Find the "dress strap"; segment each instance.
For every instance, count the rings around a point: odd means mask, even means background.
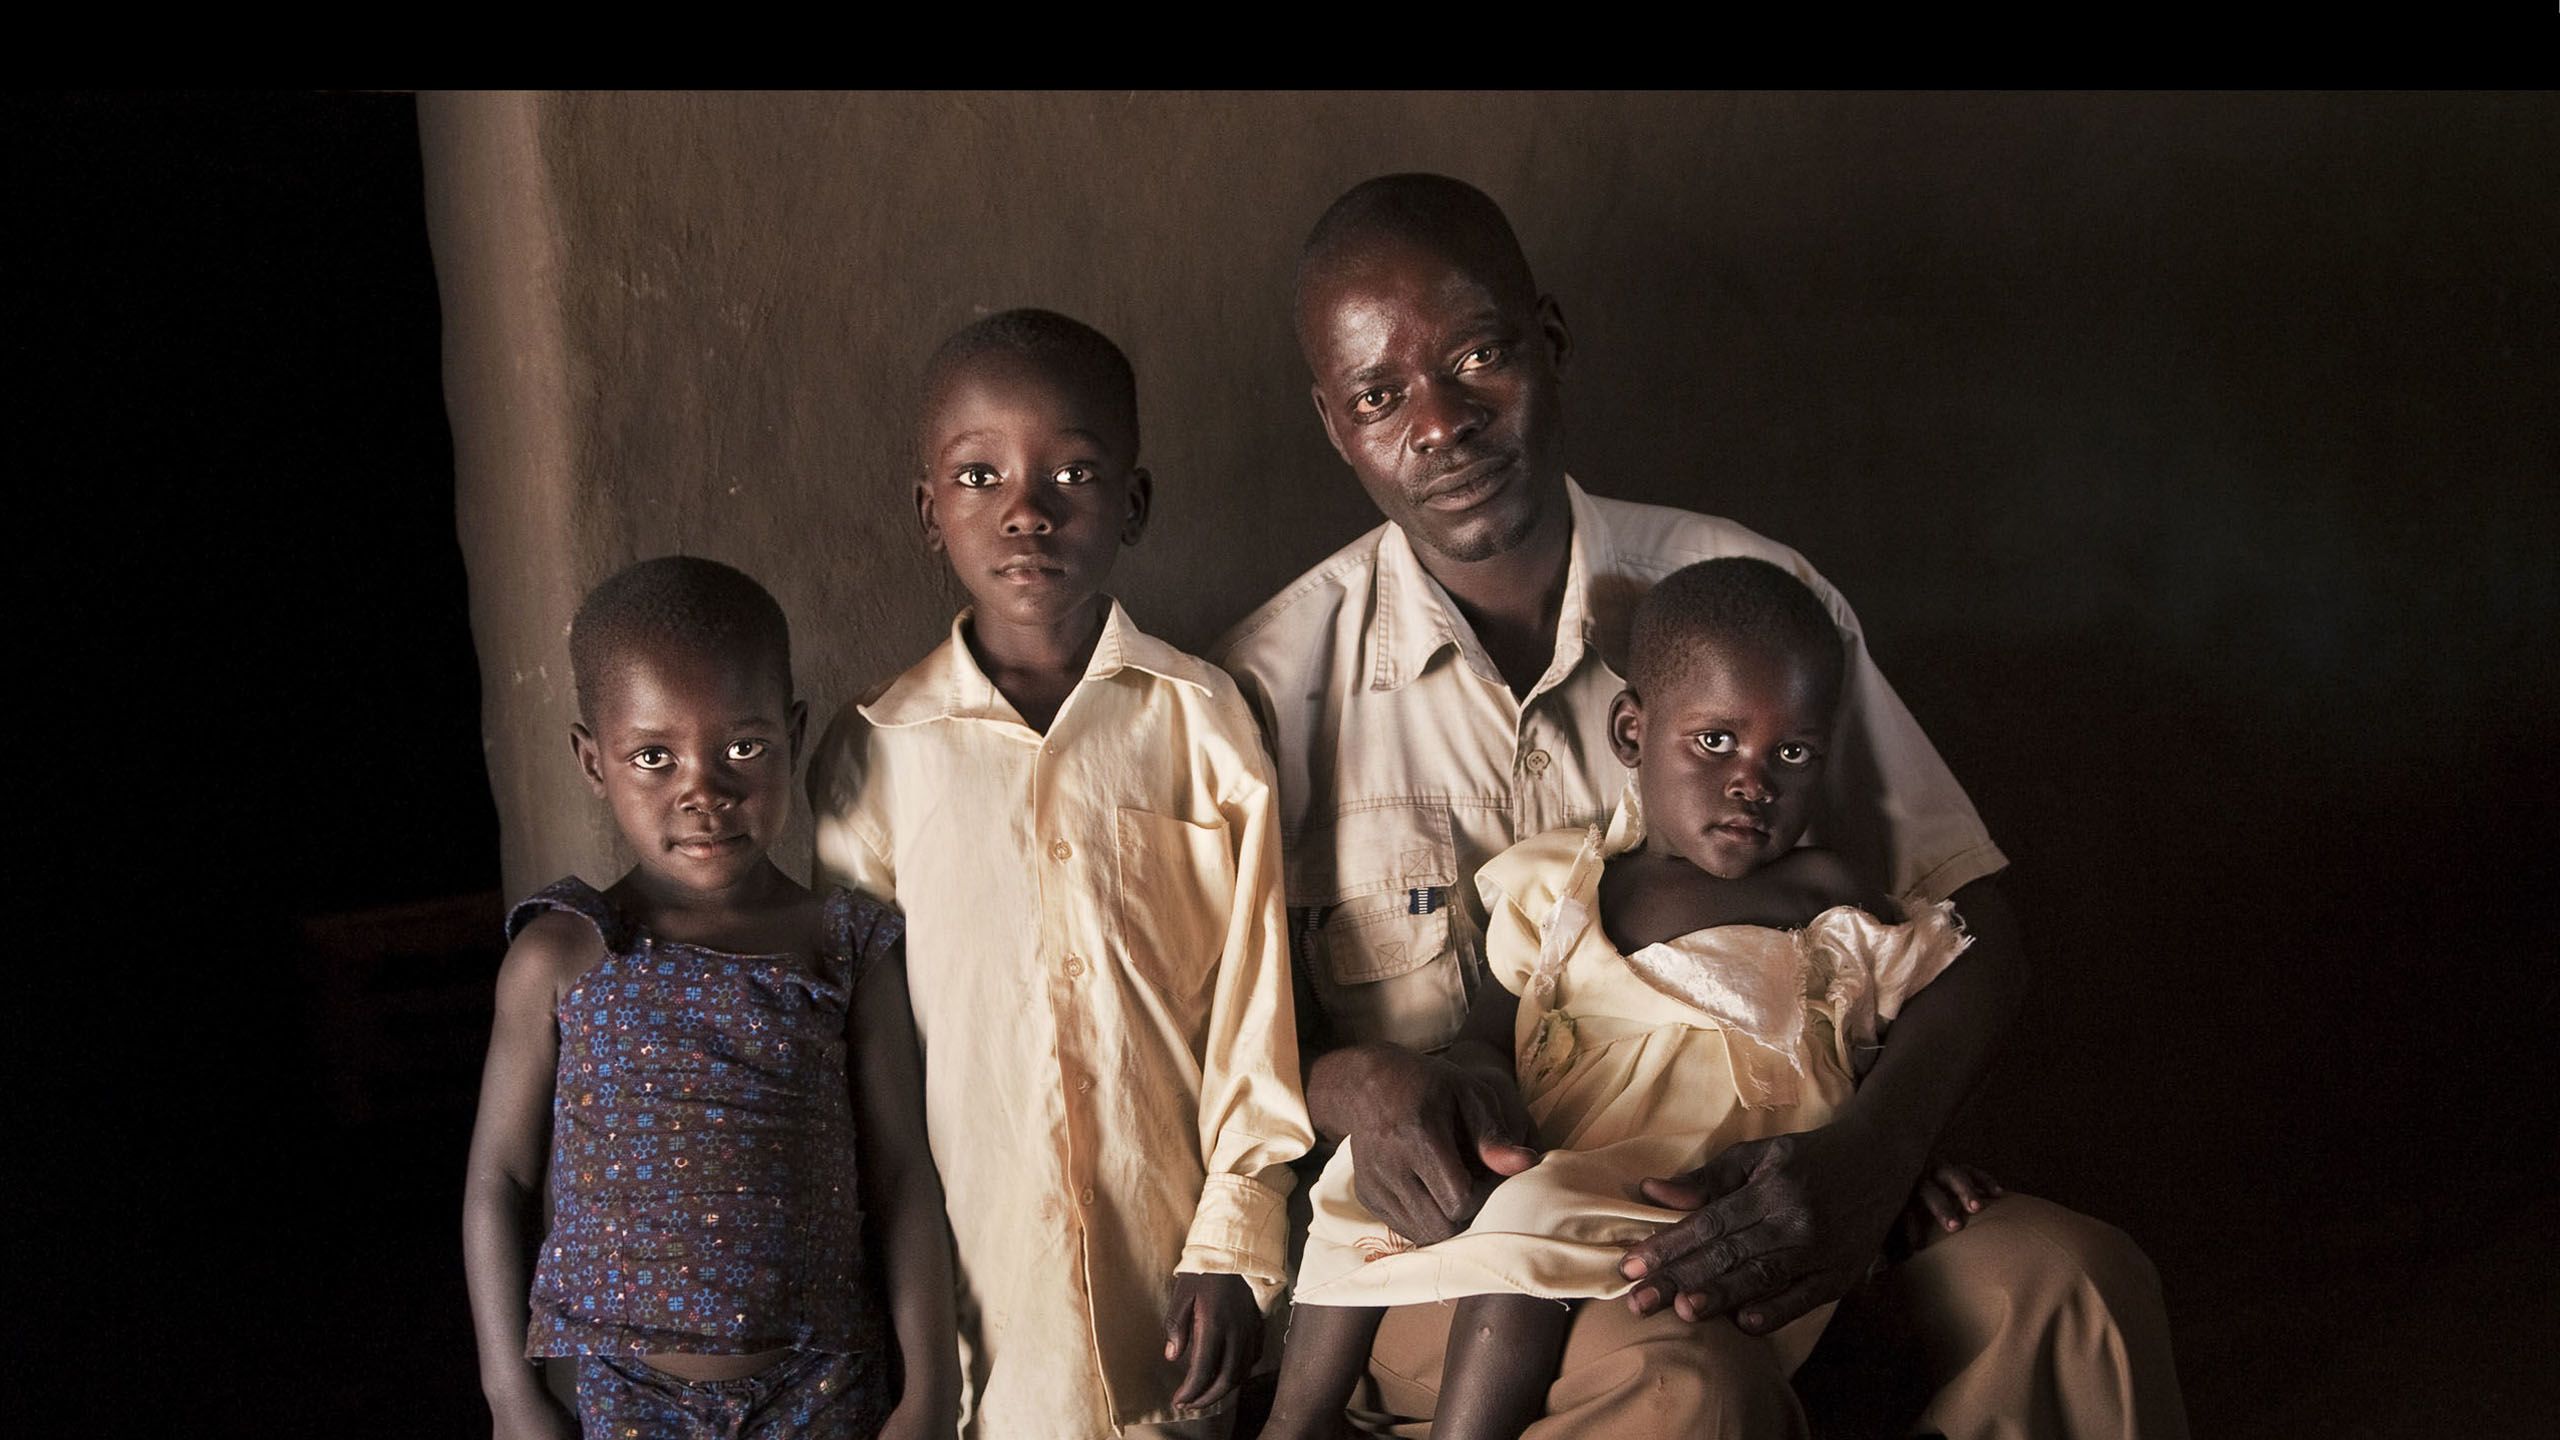
[[[594,925],[609,952],[620,953],[629,950],[629,927],[601,893],[574,875],[554,882],[515,905],[506,920],[505,933],[511,943],[527,925],[543,914],[556,911],[577,915]]]
[[[904,921],[902,914],[869,898],[839,887],[827,897],[824,919],[829,951],[826,957],[831,971],[841,967],[848,993],[874,961],[903,943]]]

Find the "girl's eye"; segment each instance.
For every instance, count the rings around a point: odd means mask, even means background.
[[[1494,345],[1489,345],[1476,348],[1463,357],[1458,368],[1462,372],[1480,369],[1491,365],[1500,359],[1503,353],[1501,347]]]
[[[1704,753],[1720,755],[1729,753],[1734,749],[1735,741],[1731,732],[1701,732],[1695,738],[1695,742]]]
[[[727,748],[727,757],[734,761],[745,761],[752,760],[763,754],[768,748],[768,742],[758,739],[744,739],[732,742]]]
[[[1358,393],[1353,397],[1352,410],[1356,416],[1366,416],[1378,413],[1384,409],[1391,399],[1390,392],[1382,387],[1374,387]]]
[[[631,758],[631,762],[635,767],[649,771],[663,770],[671,767],[674,758],[672,752],[664,747],[651,746],[635,753]]]
[[[1091,467],[1079,464],[1064,466],[1052,474],[1053,483],[1064,486],[1082,485],[1089,482],[1095,477]]]
[[[954,476],[955,482],[965,488],[983,488],[996,483],[999,477],[992,467],[973,464],[960,469]]]
[[[1810,763],[1813,757],[1812,747],[1799,742],[1791,742],[1780,747],[1777,752],[1777,757],[1782,763],[1792,766],[1801,766]]]

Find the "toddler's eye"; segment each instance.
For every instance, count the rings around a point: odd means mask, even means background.
[[[727,749],[727,757],[734,761],[745,761],[754,759],[763,754],[769,748],[767,742],[759,739],[744,739],[731,742]]]
[[[982,488],[996,483],[999,477],[992,467],[974,464],[961,468],[954,476],[955,482],[965,488]]]
[[[1780,747],[1776,753],[1781,763],[1793,766],[1802,766],[1810,763],[1814,757],[1814,752],[1811,746],[1798,742],[1791,742]]]
[[[631,763],[638,768],[650,771],[662,770],[670,767],[674,759],[672,752],[664,747],[651,746],[636,752],[631,758]]]
[[[1366,416],[1378,413],[1384,409],[1392,397],[1389,391],[1382,387],[1374,387],[1358,393],[1352,400],[1352,412],[1358,416]]]
[[[1499,345],[1487,345],[1476,348],[1463,357],[1458,367],[1460,372],[1472,371],[1490,366],[1502,358],[1503,350]]]
[[[1695,742],[1704,753],[1719,755],[1729,753],[1733,750],[1735,743],[1734,736],[1729,732],[1710,731],[1698,734],[1695,738]]]
[[[1052,474],[1053,483],[1064,486],[1071,486],[1089,483],[1094,477],[1094,472],[1091,467],[1080,464],[1064,466]]]

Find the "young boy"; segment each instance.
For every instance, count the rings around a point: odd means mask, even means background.
[[[1272,775],[1251,716],[1223,673],[1138,631],[1103,587],[1119,548],[1143,533],[1152,490],[1138,457],[1134,377],[1119,349],[1087,325],[1027,309],[973,323],[940,346],[927,373],[916,499],[927,545],[946,555],[972,599],[945,643],[871,700],[843,712],[820,744],[810,777],[821,876],[896,901],[908,914],[912,1001],[925,1052],[928,1133],[945,1183],[960,1278],[972,1434],[997,1437],[1223,1432],[1216,1416],[1165,1425],[1222,1404],[1259,1354],[1262,1309],[1283,1284],[1285,1166],[1312,1142],[1298,1085]]]

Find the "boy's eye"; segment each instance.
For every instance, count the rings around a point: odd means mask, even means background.
[[[636,752],[631,758],[631,763],[638,768],[651,771],[662,770],[670,767],[675,759],[671,751],[664,747],[651,746]]]
[[[1052,478],[1053,483],[1064,486],[1080,485],[1090,482],[1094,477],[1094,470],[1090,467],[1079,463],[1062,467],[1053,473]]]
[[[1734,737],[1730,732],[1711,731],[1698,734],[1695,738],[1695,742],[1704,753],[1719,755],[1729,753],[1734,749],[1735,741]]]
[[[1494,345],[1479,346],[1462,357],[1458,368],[1461,373],[1487,367],[1499,361],[1503,354],[1502,346]]]
[[[973,464],[961,468],[954,476],[955,482],[965,488],[983,488],[998,482],[999,476],[991,466]]]
[[[1814,752],[1811,746],[1800,742],[1791,742],[1780,746],[1776,753],[1781,763],[1792,766],[1801,766],[1811,763],[1814,757]]]
[[[1392,399],[1392,393],[1383,387],[1372,387],[1355,395],[1352,400],[1352,411],[1357,416],[1373,415],[1383,410]]]
[[[727,749],[727,757],[734,761],[745,761],[752,760],[765,753],[769,743],[759,739],[741,739],[730,743]]]

